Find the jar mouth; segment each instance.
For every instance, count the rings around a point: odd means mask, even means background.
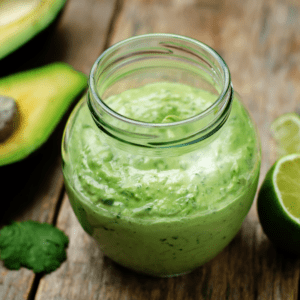
[[[149,148],[176,148],[197,143],[210,137],[221,128],[229,116],[232,100],[233,92],[229,70],[225,62],[217,52],[205,44],[189,37],[172,34],[157,33],[136,36],[116,43],[101,54],[92,67],[89,79],[88,105],[92,116],[99,129],[107,135],[122,143],[121,147],[132,145]],[[122,115],[111,108],[105,103],[105,99],[131,89],[157,82],[168,82],[179,83],[211,93],[213,97],[209,107],[190,117],[172,122],[162,123],[145,122]]]
[[[92,96],[106,113],[121,121],[135,126],[148,127],[167,127],[180,126],[187,123],[194,122],[205,117],[217,108],[220,103],[231,90],[232,89],[231,82],[231,77],[229,69],[226,63],[220,55],[213,49],[209,46],[195,39],[180,35],[159,33],[138,35],[116,43],[102,53],[95,62],[92,67],[89,78],[89,85]],[[216,59],[223,73],[223,80],[222,85],[223,87],[216,101],[209,107],[197,114],[189,118],[183,120],[166,123],[158,123],[146,122],[132,119],[120,114],[112,109],[103,101],[96,88],[97,84],[97,70],[103,59],[109,54],[126,44],[146,38],[155,38],[157,37],[164,37],[176,39],[180,39],[181,41],[185,41],[195,45],[195,47],[200,47]],[[197,54],[193,53],[191,54],[195,55]]]

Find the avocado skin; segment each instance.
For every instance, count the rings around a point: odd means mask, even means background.
[[[1,48],[1,42],[0,45],[0,77],[2,77],[18,72],[32,68],[36,68],[42,66],[44,61],[45,51],[49,42],[51,41],[51,37],[54,33],[60,20],[67,2],[66,0],[54,0],[57,1],[61,1],[63,4],[61,8],[57,13],[49,24],[41,30],[38,30],[33,36],[28,38],[25,42],[19,44],[19,46],[14,49],[3,55],[3,51]]]
[[[39,67],[43,65],[43,60],[45,53],[44,49],[46,48],[48,43],[56,29],[60,19],[63,12],[60,12],[53,22],[46,28],[16,50],[12,52],[0,60],[0,78],[19,72],[24,71],[28,69],[35,68]]]

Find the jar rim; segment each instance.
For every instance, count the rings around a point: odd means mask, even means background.
[[[114,44],[104,51],[97,59],[93,65],[89,77],[89,85],[90,91],[93,97],[105,112],[120,121],[132,125],[142,127],[148,127],[169,128],[174,126],[178,126],[197,121],[204,118],[214,110],[222,101],[232,88],[230,71],[226,63],[219,53],[206,44],[193,38],[181,35],[165,33],[151,33],[149,34],[137,35],[118,42]],[[217,99],[208,108],[193,116],[183,120],[167,123],[153,123],[141,121],[129,118],[116,112],[107,105],[100,97],[95,87],[97,86],[96,82],[97,78],[96,73],[101,62],[107,55],[107,54],[124,45],[142,39],[149,38],[153,38],[156,37],[164,37],[177,39],[191,43],[200,48],[206,51],[214,58],[220,66],[223,73],[222,89]]]

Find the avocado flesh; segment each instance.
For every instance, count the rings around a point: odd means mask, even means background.
[[[27,42],[47,27],[53,22],[60,11],[64,7],[66,0],[13,0],[0,0],[0,7],[0,60],[14,51]]]
[[[0,79],[0,95],[11,97],[15,99],[18,107],[18,125],[10,137],[2,143],[0,143],[0,166],[16,162],[23,159],[43,144],[48,138],[76,96],[86,88],[87,84],[87,79],[85,75],[76,71],[70,66],[64,63],[54,63],[43,67],[11,75]]]

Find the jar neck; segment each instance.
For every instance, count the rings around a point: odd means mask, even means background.
[[[112,138],[117,147],[135,149],[136,152],[166,153],[171,156],[171,153],[191,151],[196,147],[209,142],[216,134],[226,121],[229,115],[233,96],[229,69],[223,59],[213,49],[198,41],[182,36],[167,34],[149,34],[131,38],[118,43],[106,50],[97,60],[92,68],[89,80],[88,105],[93,118],[99,129]],[[208,108],[196,115],[185,120],[169,123],[148,123],[128,118],[114,111],[104,101],[111,96],[132,88],[137,88],[147,84],[161,81],[182,83],[193,87],[211,92],[215,97],[215,101]]]

